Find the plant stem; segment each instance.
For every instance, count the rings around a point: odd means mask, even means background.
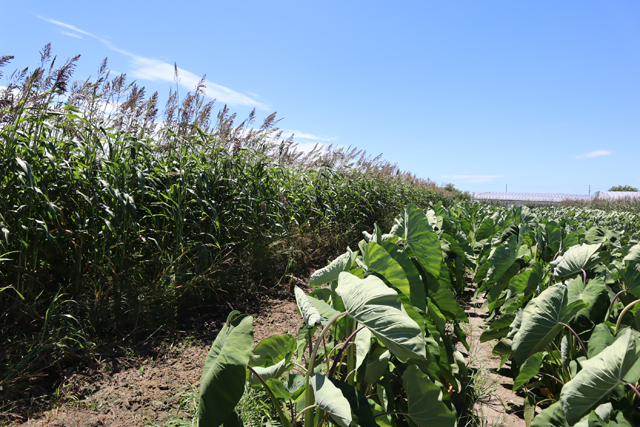
[[[615,333],[617,334],[619,330],[621,323],[622,320],[627,311],[629,311],[635,304],[640,303],[640,299],[639,299],[632,302],[625,307],[620,314],[617,321],[616,326]]]
[[[577,339],[580,344],[585,355],[585,357],[589,358],[588,357],[588,355],[587,350],[583,342],[577,333],[568,325],[562,322],[559,322],[559,324],[564,326],[570,330]]]
[[[543,375],[545,375],[555,380],[563,386],[564,386],[565,383],[556,377],[552,375],[547,373],[543,373]]]
[[[264,387],[269,395],[277,411],[283,426],[284,427],[291,427],[291,424],[286,416],[283,412],[280,404],[264,380],[252,367],[248,365],[247,367],[256,377],[261,383]]]
[[[330,371],[329,372],[329,376],[332,377],[334,376],[337,365],[342,356],[343,352],[348,345],[351,339],[361,330],[366,326],[362,326],[359,328],[350,335],[343,344],[339,351],[338,355],[336,357]]]
[[[619,291],[614,297],[606,313],[605,320],[607,319],[618,297],[623,293],[629,291],[626,289],[622,289],[624,290]]]
[[[347,383],[354,386],[354,382],[355,375],[349,379],[349,373],[355,370],[355,346],[347,346],[347,378],[344,380],[348,380]],[[357,323],[354,318],[352,327],[353,331],[350,337],[354,337],[356,333],[356,329]]]
[[[314,404],[315,405],[312,405],[308,406],[298,413],[293,421],[294,426],[300,416],[302,414],[306,411],[310,409],[316,408],[318,406]]]
[[[314,368],[315,358],[319,347],[322,341],[322,338],[326,333],[339,318],[348,313],[346,312],[342,312],[329,321],[322,330],[319,338],[316,343],[310,356],[306,378],[305,402],[307,405],[311,405],[315,402],[314,397],[314,393],[309,383],[310,376],[313,372]],[[314,427],[314,417],[306,415],[305,417],[305,427]]]
[[[634,385],[629,382],[623,380],[623,382],[627,384],[628,386],[632,388],[632,389],[639,398],[640,398],[640,392]]]

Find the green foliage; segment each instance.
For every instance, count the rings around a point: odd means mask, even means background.
[[[639,190],[635,187],[628,185],[617,185],[619,186],[614,186],[609,189],[608,191],[612,191],[629,192],[638,192]]]

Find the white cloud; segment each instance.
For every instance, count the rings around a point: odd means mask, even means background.
[[[440,177],[444,178],[451,179],[458,181],[462,183],[487,183],[499,178],[503,178],[506,176],[498,175],[441,175]]]
[[[140,56],[119,48],[108,41],[71,25],[58,21],[38,16],[38,18],[56,25],[97,39],[104,44],[110,49],[129,57],[129,63],[132,69],[128,74],[139,80],[174,82],[174,65],[163,61],[151,58]],[[219,102],[227,104],[254,107],[263,110],[269,110],[268,106],[243,94],[221,85],[211,82],[205,82],[206,87],[205,92],[207,97],[215,99]],[[178,67],[179,79],[179,84],[190,91],[194,90],[200,79],[196,74]],[[73,35],[69,33],[64,33],[68,35]]]
[[[45,21],[64,28],[89,36],[96,38],[98,38],[98,37],[90,33],[77,28],[69,24],[64,23],[62,22],[47,18],[37,15],[37,17]]]
[[[591,158],[610,155],[612,154],[610,151],[606,150],[597,150],[590,152],[586,153],[575,156],[575,157],[579,159],[584,158]]]
[[[62,30],[60,30],[61,33],[68,36],[80,39],[82,39],[83,38],[79,35],[74,33],[72,33]]]
[[[294,139],[303,139],[317,141],[328,141],[328,142],[338,140],[334,137],[323,136],[319,136],[308,133],[300,132],[300,131],[285,129],[287,130],[283,130],[283,137],[287,138],[294,134]]]
[[[132,67],[131,75],[135,78],[143,80],[156,81],[174,82],[175,65],[160,60],[144,57],[121,51],[131,58],[129,62]],[[240,105],[250,107],[255,107],[264,110],[269,109],[266,105],[247,96],[224,86],[211,82],[206,82],[205,95],[225,104]],[[189,90],[193,90],[202,78],[187,70],[178,67],[179,79],[179,84]]]

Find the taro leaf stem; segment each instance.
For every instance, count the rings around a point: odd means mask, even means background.
[[[300,416],[302,414],[306,411],[310,409],[316,408],[318,406],[314,404],[315,405],[312,405],[308,406],[298,413],[295,418],[293,422],[295,425],[297,422],[297,420]]]
[[[545,375],[555,380],[560,384],[561,384],[563,387],[565,383],[556,377],[552,375],[547,373],[543,373],[543,375]]]
[[[291,427],[291,423],[283,412],[280,404],[264,380],[252,367],[248,365],[247,367],[256,377],[262,384],[269,395],[277,411],[283,426],[286,427]]]
[[[627,311],[629,311],[635,304],[640,303],[640,299],[639,299],[632,302],[625,307],[620,314],[617,321],[616,326],[615,333],[617,334],[619,330],[621,323],[622,320]]]
[[[329,373],[329,377],[333,377],[338,363],[341,358],[344,351],[347,346],[352,338],[361,330],[366,326],[362,326],[359,328],[350,335],[343,344],[339,351],[338,355],[336,357]]]
[[[622,289],[624,290],[619,291],[614,297],[607,311],[605,318],[605,320],[608,318],[611,311],[618,297],[623,293],[629,291],[626,289]]]
[[[309,383],[310,376],[313,374],[316,355],[322,340],[322,338],[326,333],[340,317],[344,316],[348,312],[344,312],[340,313],[330,320],[321,331],[320,336],[316,341],[311,356],[310,356],[306,378],[305,403],[312,406],[315,402],[315,398],[314,393]],[[314,417],[307,414],[305,417],[305,427],[314,427]]]
[[[583,269],[582,268],[583,278],[583,283],[585,283],[586,285],[587,279],[587,274],[585,270]]]
[[[577,339],[581,346],[586,358],[588,358],[588,355],[587,350],[583,342],[577,333],[568,325],[562,322],[559,322],[559,324],[564,326],[572,332],[573,334]]]
[[[631,383],[624,380],[621,380],[625,383],[630,387],[632,388],[638,398],[640,398],[640,391],[632,384]]]

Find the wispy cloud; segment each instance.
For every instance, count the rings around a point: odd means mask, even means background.
[[[575,156],[575,157],[579,159],[586,158],[593,158],[603,156],[607,156],[612,154],[610,151],[606,150],[598,150],[586,153],[585,153]]]
[[[64,28],[74,31],[78,33],[93,37],[96,38],[100,38],[90,33],[80,29],[74,26],[62,22],[36,15],[39,18],[45,21]]]
[[[130,74],[135,78],[143,80],[154,81],[174,82],[175,65],[156,59],[144,57],[121,51],[130,58],[129,62],[132,68]],[[211,82],[206,82],[205,95],[222,103],[254,107],[264,110],[269,109],[266,105],[247,96],[224,86]],[[187,70],[178,67],[179,79],[179,84],[191,90],[193,90],[202,78]]]
[[[139,80],[155,81],[174,82],[174,65],[164,61],[134,54],[118,47],[103,38],[99,37],[72,25],[44,17],[38,16],[40,19],[66,29],[95,38],[104,44],[110,49],[116,52],[120,53],[129,58],[129,64],[132,69],[128,74]],[[208,81],[207,80],[205,92],[206,96],[210,98],[215,99],[219,102],[227,104],[253,107],[264,110],[269,110],[268,106],[248,96],[224,86]],[[179,84],[189,90],[193,90],[201,79],[195,74],[187,70],[178,67],[179,79]],[[72,36],[81,37],[64,31],[63,33]]]
[[[82,39],[82,37],[80,35],[66,31],[62,30],[60,30],[61,33],[68,36],[80,39]]]
[[[503,178],[506,176],[500,175],[442,175],[439,177],[443,178],[450,179],[458,181],[462,183],[487,183],[499,178]]]
[[[284,129],[283,132],[283,137],[289,138],[293,134],[295,140],[302,139],[306,140],[319,141],[324,141],[329,142],[338,140],[336,137],[320,136],[302,132],[295,130]]]

